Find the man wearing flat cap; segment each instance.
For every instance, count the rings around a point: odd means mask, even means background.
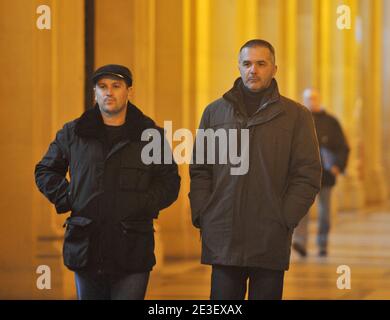
[[[153,129],[160,133],[162,142],[164,142],[164,131],[127,99],[132,88],[132,75],[129,69],[123,66],[110,64],[98,68],[93,76],[96,105],[82,114],[79,118],[65,124],[49,147],[47,152],[35,168],[35,177],[38,188],[54,205],[58,213],[72,212],[65,222],[66,228],[63,249],[64,264],[75,273],[77,293],[79,299],[144,299],[150,272],[155,264],[153,219],[158,217],[159,211],[171,205],[177,198],[180,186],[180,180],[176,163],[171,161],[164,162],[164,152],[160,153],[158,162],[145,164],[141,156],[142,149],[148,142],[141,138],[143,131]],[[69,170],[70,180],[65,176]]]

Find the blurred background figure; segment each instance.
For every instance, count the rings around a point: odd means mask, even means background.
[[[320,96],[318,90],[313,88],[309,88],[303,91],[303,103],[312,113],[319,143],[323,171],[322,178],[321,189],[318,195],[318,223],[317,244],[319,249],[318,256],[326,256],[327,252],[328,236],[330,228],[331,192],[334,185],[339,174],[344,173],[347,163],[349,152],[349,147],[342,129],[337,119],[333,116],[329,114],[321,107],[320,100]],[[300,222],[294,233],[293,242],[293,249],[302,257],[306,257],[307,253],[308,227],[309,215],[306,215]]]
[[[0,0],[0,45],[1,51],[0,66],[5,76],[0,81],[3,103],[0,142],[2,184],[0,202],[2,221],[0,228],[0,299],[76,299],[74,273],[63,266],[62,252],[64,215],[55,215],[55,208],[37,190],[32,172],[60,128],[93,106],[94,92],[93,74],[97,67],[113,63],[126,66],[137,76],[129,99],[162,128],[166,120],[172,123],[172,134],[183,128],[189,129],[194,137],[206,105],[231,88],[232,81],[239,76],[236,63],[238,46],[251,38],[267,38],[278,53],[277,61],[279,70],[275,77],[281,92],[294,101],[302,100],[302,92],[309,87],[317,88],[321,96],[321,104],[340,121],[350,147],[347,172],[332,190],[332,203],[337,201],[338,214],[332,214],[332,227],[328,245],[329,258],[314,264],[292,262],[290,270],[286,272],[283,299],[361,299],[390,298],[390,282],[382,281],[390,272],[389,248],[390,242],[390,58],[390,0],[371,0],[347,1],[342,7],[339,0],[313,1],[229,0],[165,0],[77,0],[55,1]],[[198,229],[192,227],[188,197],[190,188],[189,163],[178,164],[181,186],[177,201],[164,211],[155,222],[156,265],[152,272],[146,298],[183,299],[208,299],[210,292],[210,267],[198,265],[201,248]],[[335,287],[334,258],[354,262],[354,289],[348,291]],[[51,290],[37,288],[37,282],[43,275],[35,272],[39,266],[50,266]],[[191,148],[190,139],[175,140],[169,132],[171,147],[184,146]],[[337,12],[340,7],[350,9],[350,19]],[[51,13],[51,29],[39,29],[39,25],[48,25]],[[310,233],[309,250],[317,237]],[[338,23],[345,18],[346,29],[340,29]],[[316,209],[311,216],[317,226]],[[191,153],[184,150],[181,156]]]

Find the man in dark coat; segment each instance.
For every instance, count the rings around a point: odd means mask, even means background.
[[[311,206],[320,187],[321,169],[318,144],[310,111],[301,105],[279,94],[277,83],[274,78],[277,68],[275,64],[275,51],[271,44],[263,40],[252,40],[244,44],[239,53],[239,68],[241,77],[236,80],[232,89],[205,109],[200,124],[200,128],[209,132],[218,132],[219,139],[211,142],[210,135],[205,138],[198,130],[193,156],[193,162],[190,166],[190,197],[193,225],[201,230],[202,242],[202,263],[212,265],[211,288],[211,299],[244,299],[247,289],[247,282],[249,278],[249,299],[282,299],[284,272],[288,270],[293,230]],[[236,158],[238,153],[242,160],[241,169],[237,171]],[[229,153],[229,162],[221,161],[220,157]],[[228,132],[230,141],[221,138],[224,132]],[[240,150],[236,155],[233,150],[235,146]],[[210,153],[216,153],[216,157],[210,157]],[[216,159],[216,161],[202,161],[206,159]],[[206,158],[200,159],[203,152]]]
[[[318,197],[318,226],[317,243],[319,250],[318,254],[322,257],[327,256],[328,236],[330,229],[331,195],[332,188],[335,185],[337,176],[345,171],[349,153],[349,146],[342,130],[341,126],[335,117],[323,110],[320,104],[320,98],[318,90],[314,89],[306,89],[303,94],[304,105],[312,112],[315,124],[316,131],[319,142],[323,173],[321,187]],[[308,224],[309,216],[307,215],[300,223],[295,231],[293,239],[293,247],[301,257],[306,257],[307,253],[308,229]]]
[[[39,189],[55,206],[58,213],[72,212],[65,223],[66,229],[63,250],[64,264],[71,270],[75,271],[78,299],[144,299],[150,272],[155,264],[153,219],[158,217],[159,211],[171,205],[177,198],[180,186],[180,179],[175,161],[165,164],[162,151],[158,163],[146,164],[141,155],[143,147],[148,143],[145,133],[149,130],[160,135],[161,141],[164,141],[164,131],[127,100],[132,87],[132,76],[129,69],[120,65],[106,65],[96,70],[93,77],[96,103],[95,107],[87,111],[79,118],[66,124],[57,134],[43,158],[36,166],[35,173],[36,183]],[[69,169],[70,181],[65,177]]]

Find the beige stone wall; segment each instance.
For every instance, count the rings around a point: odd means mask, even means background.
[[[32,129],[33,125],[31,121],[33,114],[32,102],[33,70],[32,59],[25,54],[31,52],[34,45],[32,37],[34,7],[21,1],[11,3],[3,1],[1,5],[1,39],[0,44],[1,48],[0,63],[3,73],[0,83],[0,88],[2,96],[2,110],[0,139],[1,165],[0,171],[1,181],[1,194],[0,207],[2,218],[0,226],[0,277],[2,285],[0,291],[1,297],[17,297],[20,293],[27,297],[33,291],[33,271],[34,249],[36,241],[33,236],[33,217],[32,206],[33,202],[32,185],[32,173],[31,169],[33,161]],[[18,21],[27,21],[21,25]]]
[[[83,48],[84,44],[83,23],[84,15],[82,2],[77,0],[44,2],[51,8],[52,21],[51,30],[38,30],[36,23],[38,15],[36,11],[41,1],[0,1],[1,38],[0,43],[0,65],[4,73],[0,81],[3,114],[0,137],[1,167],[1,196],[0,204],[2,219],[0,230],[0,298],[10,299],[17,298],[69,298],[75,296],[70,273],[66,271],[62,265],[61,250],[63,216],[57,216],[52,208],[38,191],[34,181],[34,167],[48,147],[49,143],[64,123],[78,116],[83,109],[84,85],[84,63]],[[38,290],[36,284],[38,276],[36,270],[39,265],[50,266],[52,279],[51,290]]]
[[[390,177],[390,148],[388,147],[390,140],[390,92],[389,88],[390,78],[390,62],[388,58],[386,58],[390,56],[390,46],[387,39],[390,39],[390,21],[389,17],[390,9],[390,1],[383,1],[383,16],[382,14],[383,31],[381,32],[382,38],[382,55],[383,59],[382,61],[383,65],[382,76],[382,99],[381,103],[382,107],[382,144],[383,156],[384,168],[386,180],[389,185]],[[390,188],[388,188],[388,193],[387,197],[390,198]]]
[[[385,58],[389,52],[389,3],[385,0],[276,0],[115,0],[97,0],[96,5],[96,34],[95,41],[96,67],[108,63],[126,64],[135,74],[133,102],[162,126],[165,121],[173,121],[173,130],[186,127],[194,133],[206,105],[223,94],[238,76],[237,57],[239,47],[248,39],[258,37],[268,39],[275,47],[279,70],[277,76],[281,93],[300,101],[302,90],[308,86],[317,86],[321,91],[325,108],[340,119],[352,148],[347,174],[341,178],[336,190],[335,214],[340,210],[358,209],[368,204],[378,204],[388,198],[389,156],[387,142],[390,131],[389,64]],[[0,67],[3,72],[0,81],[2,97],[2,123],[0,127],[1,183],[0,209],[3,218],[0,227],[0,298],[74,298],[73,275],[62,267],[61,251],[64,216],[57,216],[53,208],[37,190],[33,178],[34,166],[46,150],[55,133],[66,122],[79,116],[83,110],[84,92],[84,11],[83,0],[45,0],[52,10],[52,30],[37,30],[36,25],[38,0],[0,0]],[[200,250],[199,234],[191,225],[188,197],[189,187],[188,165],[181,165],[182,186],[178,202],[162,212],[157,224],[157,254],[160,268],[168,259],[198,257]],[[52,272],[52,291],[36,290],[36,267],[41,264],[50,265]],[[339,4],[348,4],[352,11],[352,30],[337,30],[336,25],[336,9]]]

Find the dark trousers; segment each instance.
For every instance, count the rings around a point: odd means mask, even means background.
[[[284,271],[266,269],[254,267],[244,267],[228,266],[212,265],[211,288],[210,300],[244,300],[247,289],[247,282],[249,279],[249,285],[248,300],[281,300],[283,292]]]
[[[145,296],[147,286],[149,278],[149,272],[129,274],[121,277],[105,274],[94,274],[83,272],[75,272],[75,275],[77,294],[79,300],[143,300]]]

